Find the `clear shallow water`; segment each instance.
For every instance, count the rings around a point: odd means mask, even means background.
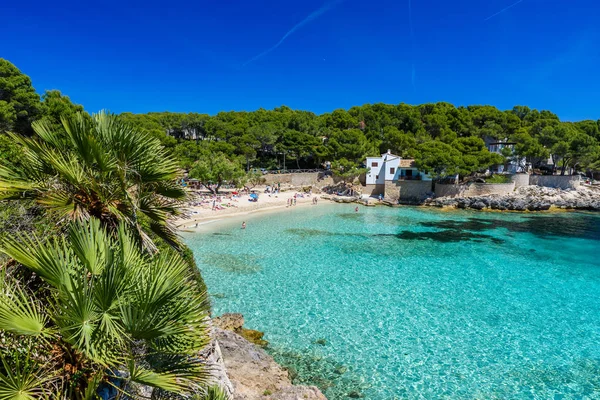
[[[349,398],[348,394],[359,394],[368,399],[571,399],[600,398],[600,216],[574,213],[529,215],[501,213],[447,212],[409,208],[362,208],[355,214],[353,205],[322,205],[247,217],[248,228],[242,231],[238,220],[205,226],[204,232],[185,235],[209,288],[216,313],[243,312],[248,327],[264,331],[275,359],[297,372],[296,382],[319,385],[330,400]]]

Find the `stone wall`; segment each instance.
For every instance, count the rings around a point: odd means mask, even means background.
[[[503,184],[472,183],[465,185],[461,185],[435,184],[435,193],[436,197],[469,197],[489,195],[495,194],[500,195],[504,195],[512,193],[515,189],[515,182]]]
[[[268,174],[264,175],[267,185],[270,185],[279,183],[282,185],[290,185],[296,187],[300,187],[313,186],[322,187],[336,183],[334,178],[330,175],[326,175],[322,172],[315,172],[313,173],[300,173],[278,174]]]
[[[529,186],[530,184],[530,174],[521,173],[519,174],[514,174],[510,175],[510,177],[511,181],[515,183],[515,189],[517,189],[521,187]]]
[[[385,190],[385,189],[384,185],[381,185],[371,184],[369,185],[365,185],[363,186],[363,190],[362,192],[363,196],[377,196],[380,194],[384,194]]]
[[[568,189],[577,189],[580,185],[580,177],[577,175],[567,175],[563,176],[559,175],[530,175],[530,179],[529,181],[530,185],[534,185],[553,188]]]
[[[419,204],[429,197],[431,197],[433,193],[433,185],[432,181],[403,181],[393,182],[389,181],[385,183],[385,191],[384,195],[386,200],[392,203]]]
[[[398,186],[400,189],[400,194],[399,203],[422,203],[426,199],[433,195],[433,181],[416,181],[404,181],[398,182]]]

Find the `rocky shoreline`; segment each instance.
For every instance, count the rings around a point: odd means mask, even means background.
[[[468,197],[444,197],[428,199],[424,202],[424,206],[482,210],[518,211],[575,210],[600,211],[600,190],[587,188],[571,189],[566,190],[535,186],[525,186],[508,195],[491,195]]]
[[[517,211],[577,210],[588,211],[600,211],[600,188],[581,187],[577,189],[563,189],[534,186],[526,186],[516,189],[513,193],[505,195],[495,195],[497,194],[465,197],[437,197],[429,198],[419,203],[414,202],[397,204],[386,200],[380,202],[374,199],[365,199],[358,197],[323,196],[324,199],[339,203],[356,203],[365,206],[374,206],[381,205],[395,207],[403,205],[480,210]]]
[[[213,373],[214,381],[228,392],[230,399],[237,400],[326,400],[326,398],[316,386],[309,386],[293,385],[287,370],[275,362],[276,361],[259,346],[267,344],[262,338],[261,332],[243,328],[244,320],[242,314],[225,314],[220,317],[213,318],[212,323],[213,340],[211,346]]]

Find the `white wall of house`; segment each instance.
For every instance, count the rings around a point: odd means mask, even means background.
[[[398,156],[389,153],[381,154],[381,157],[368,157],[366,160],[366,166],[370,170],[366,175],[366,185],[381,184],[385,184],[386,181],[390,181],[395,182],[403,179],[404,177],[411,176],[415,177],[420,175],[422,180],[431,180],[431,178],[425,174],[421,173],[417,168],[405,168],[400,166],[402,158]]]
[[[400,161],[399,157],[389,154],[384,154],[380,157],[368,157],[366,163],[366,167],[370,169],[366,176],[366,184],[383,184],[387,181],[392,181],[397,173]]]

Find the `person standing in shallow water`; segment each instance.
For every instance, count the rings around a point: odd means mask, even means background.
[[[244,222],[246,221],[242,222],[241,229],[246,229],[246,222]]]
[[[355,208],[355,212],[359,212],[359,208],[358,206]]]

